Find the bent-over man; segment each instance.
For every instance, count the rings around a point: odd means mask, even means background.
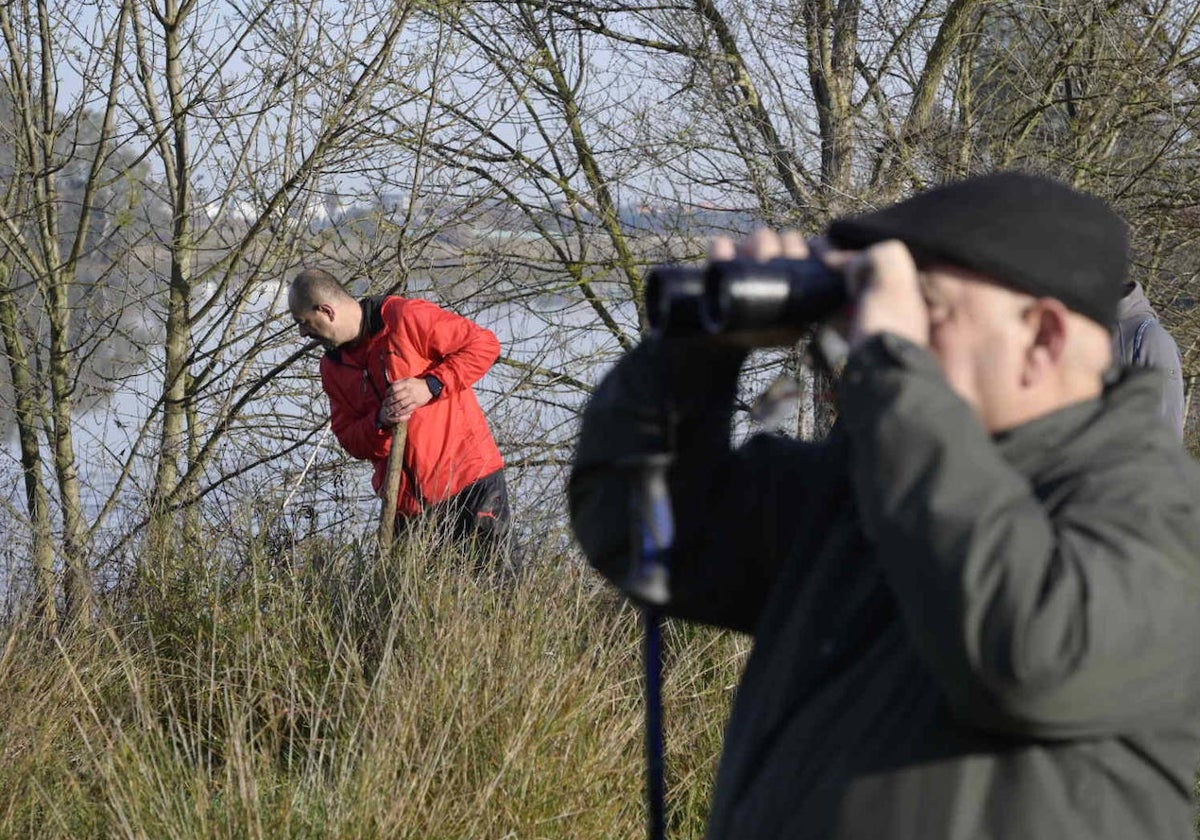
[[[375,463],[373,486],[381,494],[395,425],[408,422],[403,471],[397,503],[398,524],[403,526],[419,515],[432,514],[446,516],[456,537],[495,541],[504,534],[510,518],[503,460],[473,388],[500,356],[500,344],[492,332],[467,319],[424,300],[394,296],[354,299],[330,273],[312,268],[297,274],[289,289],[289,308],[302,336],[316,340],[326,350],[319,367],[331,410],[331,427],[342,446],[352,456]]]
[[[1000,172],[944,186],[875,212],[834,222],[827,233],[835,248],[821,257],[842,274],[851,290],[850,353],[839,387],[840,420],[826,440],[813,444],[762,434],[731,450],[728,431],[742,351],[707,340],[646,340],[605,378],[586,409],[570,483],[572,525],[591,562],[615,583],[625,580],[630,544],[629,465],[647,454],[673,453],[669,479],[677,536],[672,556],[670,614],[753,634],[754,643],[728,723],[707,834],[709,840],[1133,840],[1193,838],[1191,796],[1200,749],[1200,550],[1200,474],[1171,429],[1159,421],[1159,383],[1152,373],[1132,368],[1106,388],[1113,325],[1128,265],[1125,223],[1104,203],[1050,179]],[[742,255],[806,257],[803,239],[762,234]],[[716,242],[714,257],[733,256],[733,243]]]

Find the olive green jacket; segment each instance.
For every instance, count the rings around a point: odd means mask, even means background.
[[[670,449],[676,456],[670,479],[677,528],[668,613],[752,633],[756,639],[728,725],[710,818],[709,839],[832,838],[844,840],[1181,840],[1193,837],[1191,792],[1200,749],[1200,478],[1197,467],[1158,416],[1160,388],[1151,375],[1130,371],[1099,399],[1072,405],[992,439],[949,387],[931,354],[892,335],[869,341],[852,355],[841,382],[839,427],[820,445],[762,435],[731,451],[729,428],[740,353],[646,342],[604,379],[585,412],[570,486],[571,522],[593,565],[620,585],[628,571],[630,459]]]

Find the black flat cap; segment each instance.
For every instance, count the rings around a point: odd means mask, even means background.
[[[1128,259],[1128,236],[1126,224],[1103,200],[1076,190],[1054,179],[1017,172],[1007,171],[966,179],[935,188],[875,212],[834,221],[828,229],[829,238],[839,248],[858,249],[893,238],[905,243],[919,260],[950,264],[978,272],[1016,290],[1060,300],[1065,306],[1106,326],[1114,324],[1127,273]]]

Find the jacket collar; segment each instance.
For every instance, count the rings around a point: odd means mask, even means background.
[[[362,332],[359,340],[368,339],[373,337],[383,330],[384,324],[382,309],[386,296],[372,296],[361,299],[359,303],[363,313],[362,326]]]
[[[995,436],[995,440],[1003,457],[1022,474],[1034,479],[1056,474],[1082,461],[1094,460],[1105,453],[1126,451],[1130,440],[1139,439],[1145,444],[1158,434],[1169,432],[1167,425],[1154,422],[1158,412],[1161,387],[1154,372],[1141,369],[1122,370],[1116,381],[1108,385],[1100,397],[1075,403]]]

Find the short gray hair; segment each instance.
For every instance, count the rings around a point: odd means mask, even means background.
[[[290,295],[293,300],[307,306],[335,302],[339,300],[354,299],[340,282],[330,273],[321,269],[314,268],[302,270],[293,280],[290,289]]]

